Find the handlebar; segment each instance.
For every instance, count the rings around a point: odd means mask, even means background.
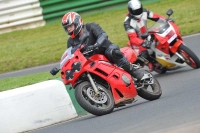
[[[84,55],[85,55],[94,51],[92,50],[88,51],[84,51],[83,54]]]
[[[97,43],[95,43],[94,46],[97,46],[93,49],[95,50],[85,51],[84,50],[83,55],[93,52],[93,51],[98,49]]]

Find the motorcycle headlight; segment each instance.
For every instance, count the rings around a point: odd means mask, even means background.
[[[127,86],[129,86],[131,83],[130,79],[128,78],[129,77],[124,74],[122,74],[122,79],[126,85]]]

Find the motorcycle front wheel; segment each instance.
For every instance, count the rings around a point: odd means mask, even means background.
[[[162,94],[162,90],[160,85],[158,81],[153,74],[152,75],[149,71],[145,70],[145,73],[148,74],[150,78],[144,79],[146,80],[141,80],[139,84],[140,84],[139,87],[139,89],[137,91],[139,96],[147,100],[151,100],[150,101],[154,100],[159,99]]]
[[[75,97],[77,101],[83,109],[84,109],[90,113],[99,116],[104,115],[112,112],[114,108],[114,101],[110,90],[107,89],[103,86],[97,83],[96,85],[100,93],[98,94],[96,94],[90,82],[86,81],[84,81],[75,87]]]
[[[192,52],[194,51],[191,51],[188,47],[184,45],[180,45],[178,49],[178,53],[181,54],[187,64],[191,67],[195,69],[198,69],[200,66],[200,61],[198,57]]]

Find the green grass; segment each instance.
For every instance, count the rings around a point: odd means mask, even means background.
[[[17,88],[24,86],[29,85],[43,81],[49,80],[57,78],[61,77],[60,76],[60,74],[55,75],[57,76],[52,76],[49,72],[46,72],[42,73],[32,74],[25,76],[20,76],[16,78],[9,78],[1,79],[0,82],[0,92],[2,91],[9,90]]]
[[[68,38],[61,25],[61,20],[59,20],[46,25],[46,26],[28,30],[15,31],[11,33],[0,34],[0,62],[1,66],[0,73],[2,73],[32,67],[51,63],[58,62],[61,56],[66,48],[66,42]],[[154,12],[166,17],[166,11],[171,7],[174,11],[172,17],[176,22],[180,29],[182,36],[200,32],[200,1],[194,0],[160,0],[162,1],[151,4],[144,5],[144,7]],[[123,23],[127,9],[126,5],[122,5],[120,8],[112,8],[108,10],[100,10],[88,13],[81,13],[84,23],[91,22],[95,22],[99,24],[107,33],[110,39],[113,43],[117,44],[121,47],[125,46],[128,39],[125,31],[123,27]],[[1,79],[0,84],[1,91],[27,85],[46,80],[53,78],[50,74],[45,73],[41,73],[41,75],[30,75],[21,77]],[[148,27],[153,23],[149,21]]]

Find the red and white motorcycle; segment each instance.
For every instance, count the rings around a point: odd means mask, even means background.
[[[179,29],[176,24],[172,21],[170,21],[169,17],[173,14],[173,10],[170,8],[167,12],[168,18],[167,20],[163,19],[159,19],[152,27],[148,29],[147,33],[143,34],[142,38],[152,42],[151,45],[150,49],[148,49],[148,51],[150,55],[151,61],[154,61],[160,65],[160,67],[154,68],[152,69],[155,71],[160,74],[165,72],[168,71],[179,69],[188,65],[195,69],[199,68],[200,66],[200,61],[198,57],[185,45],[179,31]],[[134,63],[138,63],[142,65],[146,64],[147,66],[148,62],[148,61],[143,58],[139,56],[138,55],[138,60]],[[140,63],[142,59],[143,63]]]

